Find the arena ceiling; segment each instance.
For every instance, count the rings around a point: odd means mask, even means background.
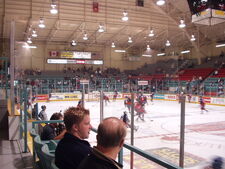
[[[130,49],[145,48],[148,44],[153,50],[161,51],[165,49],[166,40],[169,40],[171,44],[170,48],[178,48],[182,49],[189,48],[198,48],[203,45],[225,40],[225,22],[214,25],[200,25],[192,23],[190,10],[188,6],[187,0],[166,0],[165,6],[156,6],[156,0],[144,0],[144,7],[136,6],[136,0],[53,0],[57,6],[58,14],[54,15],[50,13],[52,0],[5,0],[0,0],[0,11],[1,15],[0,22],[0,30],[2,38],[9,38],[11,21],[15,20],[15,41],[27,41],[27,38],[31,36],[33,28],[37,31],[37,37],[32,39],[33,43],[45,42],[46,44],[50,43],[66,44],[70,45],[71,41],[75,40],[78,46],[86,47],[89,46],[110,46],[113,41],[116,46],[126,49]],[[128,12],[129,21],[125,22],[121,20],[124,11]],[[46,27],[42,29],[38,27],[39,21],[42,16]],[[187,28],[179,28],[180,19],[184,19]],[[98,12],[93,12],[93,3],[98,2]],[[99,24],[103,25],[105,32],[98,32]],[[191,43],[190,39],[192,34],[196,36],[196,41]],[[150,38],[148,35],[153,28],[155,36]],[[84,33],[87,33],[89,40],[83,40]],[[128,43],[129,35],[132,39],[133,43]]]

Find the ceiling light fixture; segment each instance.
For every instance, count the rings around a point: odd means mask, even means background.
[[[171,45],[169,40],[167,40],[165,45],[168,47]]]
[[[88,40],[88,37],[86,32],[83,37],[83,40]]]
[[[215,46],[218,48],[221,47],[225,47],[225,44],[220,44]]]
[[[27,40],[27,43],[31,44],[32,42],[30,36]]]
[[[103,25],[100,24],[99,27],[98,32],[102,33],[103,32],[105,31]]]
[[[157,54],[157,56],[164,56],[166,54],[164,53],[161,53]]]
[[[57,14],[58,12],[57,8],[56,10],[56,5],[55,4],[51,4],[51,8],[50,13],[53,14]]]
[[[186,27],[186,23],[185,25],[183,18],[182,20],[181,18],[179,28],[183,28]]]
[[[77,44],[75,40],[72,40],[71,44],[72,46],[76,46]]]
[[[181,54],[189,53],[191,51],[189,50],[184,50],[186,51],[181,51]]]
[[[125,10],[123,13],[123,17],[121,18],[123,22],[124,21],[128,21],[129,17],[128,19],[128,14]]]
[[[141,56],[148,57],[152,57],[152,55],[148,54],[144,54]]]
[[[191,38],[190,40],[192,41],[195,41],[196,39],[194,35],[192,33]]]
[[[150,45],[147,45],[147,49],[149,52],[150,48]]]
[[[115,50],[115,52],[121,53],[125,53],[127,51],[125,50]]]
[[[39,27],[41,28],[45,28],[44,20],[41,16],[39,23]]]
[[[132,43],[133,42],[131,38],[132,37],[128,37],[128,43]]]
[[[21,46],[24,48],[38,48],[35,46],[23,45],[25,46]]]
[[[151,29],[149,35],[147,36],[152,37],[154,36],[154,31],[155,30]]]
[[[112,42],[111,47],[114,48],[115,48],[115,44],[116,43]]]
[[[37,35],[36,30],[33,30],[32,33],[32,37],[37,37]]]
[[[155,3],[159,6],[161,6],[165,4],[165,0],[159,0]]]

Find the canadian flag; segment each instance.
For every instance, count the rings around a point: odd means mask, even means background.
[[[98,2],[93,2],[93,12],[98,12],[99,11],[99,7],[98,4],[99,6]]]
[[[51,57],[54,57],[58,56],[58,51],[50,51],[49,54]]]

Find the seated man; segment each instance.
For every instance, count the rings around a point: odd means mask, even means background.
[[[122,121],[115,117],[110,117],[103,120],[98,127],[97,142],[97,146],[93,148],[93,153],[85,158],[81,163],[78,168],[79,169],[122,169],[122,165],[115,161],[116,157],[120,150],[123,146],[126,135],[126,127]]]
[[[57,128],[63,124],[54,123],[50,123],[50,124],[45,125],[41,134],[41,139],[44,140],[54,140],[52,139],[57,140],[62,139],[65,133],[65,129],[59,133],[57,133]],[[63,120],[63,115],[60,113],[55,113],[51,116],[50,120]]]
[[[82,160],[91,153],[91,148],[89,142],[88,142],[83,139],[87,139],[89,137],[89,133],[91,128],[89,110],[87,110],[81,107],[70,107],[65,111],[64,116],[64,121],[66,128],[67,132],[65,133],[64,137],[58,144],[55,154],[55,163],[58,168],[63,169],[76,169]]]

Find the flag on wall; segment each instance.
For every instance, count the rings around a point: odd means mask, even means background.
[[[98,2],[93,2],[93,12],[98,12],[98,8],[99,10],[98,6]]]
[[[58,51],[50,51],[49,54],[51,57],[57,57],[59,53]]]

